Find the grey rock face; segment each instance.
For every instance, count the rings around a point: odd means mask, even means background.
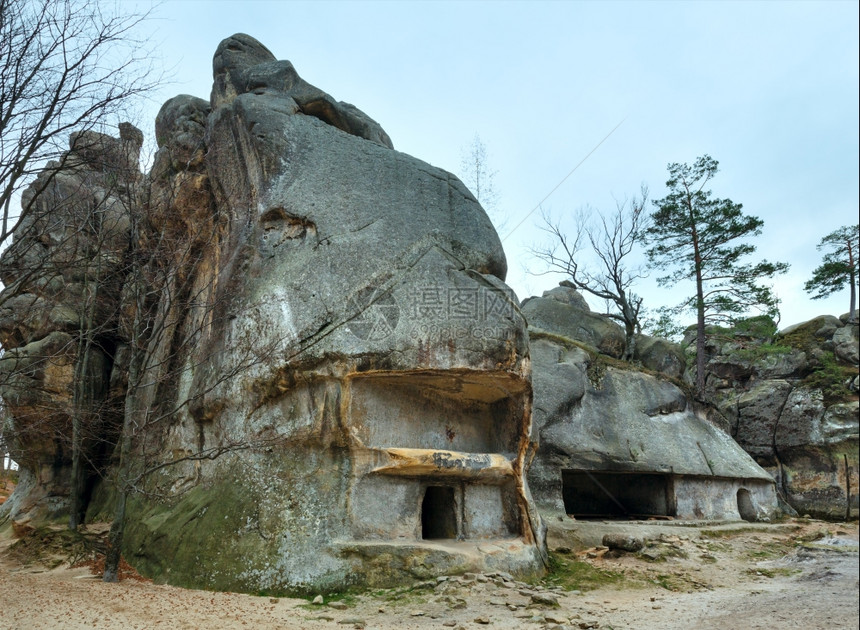
[[[834,352],[837,357],[847,363],[857,366],[860,362],[860,327],[856,322],[852,324],[850,323],[834,332],[832,339]]]
[[[798,387],[791,391],[779,415],[774,434],[774,442],[777,450],[812,443],[820,443],[822,438],[821,433],[821,422],[825,409],[821,390]]]
[[[341,588],[353,583],[384,584],[464,570],[502,569],[526,575],[542,571],[542,528],[523,477],[530,419],[528,338],[515,296],[503,282],[507,264],[498,237],[480,205],[455,176],[393,150],[383,130],[356,108],[339,102],[300,79],[289,62],[276,61],[256,40],[239,34],[222,42],[216,54],[211,111],[199,100],[181,96],[167,103],[159,116],[159,171],[165,189],[153,185],[157,223],[182,239],[200,239],[202,255],[190,273],[191,294],[203,297],[186,313],[165,313],[168,320],[184,322],[169,346],[152,351],[181,358],[186,367],[178,393],[189,399],[164,431],[164,452],[194,452],[200,445],[227,448],[228,454],[195,468],[166,468],[159,486],[180,489],[163,504],[139,504],[127,539],[146,573],[201,587],[247,591]],[[216,558],[208,548],[214,531],[226,535]],[[260,445],[231,454],[229,444]],[[203,516],[183,523],[179,516],[189,511]],[[453,547],[432,543],[436,538],[459,542]],[[198,166],[197,147],[206,148]]]
[[[837,404],[828,407],[822,419],[818,436],[819,443],[832,444],[854,440],[860,432],[860,403],[853,401],[853,402]]]
[[[740,518],[735,494],[744,488],[754,496],[758,514],[763,517],[776,512],[776,500],[772,479],[728,435],[706,420],[706,413],[688,402],[683,392],[674,385],[643,373],[603,366],[580,349],[538,332],[532,343],[534,402],[534,428],[541,444],[528,474],[530,487],[540,507],[548,513],[573,512],[576,496],[590,493],[592,483],[598,487],[595,505],[607,502],[603,498],[607,491],[629,510],[647,509],[689,518]],[[671,480],[671,485],[657,492],[655,488]],[[720,485],[711,482],[718,478],[727,482]],[[647,497],[656,494],[643,504],[641,497]],[[629,488],[636,496],[624,495]]]
[[[686,368],[686,357],[683,349],[680,345],[661,338],[639,335],[636,344],[636,349],[633,359],[641,362],[644,367],[654,371],[660,372],[676,379],[682,379]]]
[[[602,354],[617,358],[623,355],[625,344],[625,335],[623,329],[608,318],[577,308],[568,302],[563,302],[548,296],[529,299],[523,303],[522,312],[528,321],[529,327],[539,331],[544,331],[584,343],[592,347]]]
[[[759,383],[737,398],[738,422],[733,434],[735,438],[744,449],[755,457],[772,457],[774,436],[781,412],[793,387],[785,380],[768,380]]]

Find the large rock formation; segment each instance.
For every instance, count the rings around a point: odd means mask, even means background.
[[[609,516],[666,516],[703,519],[743,518],[748,520],[769,519],[778,513],[774,483],[768,473],[756,464],[720,426],[721,420],[717,411],[693,402],[674,384],[597,353],[594,348],[566,336],[567,332],[582,334],[578,322],[582,312],[573,302],[544,298],[530,298],[523,311],[529,314],[534,396],[533,423],[541,444],[527,476],[537,504],[544,515]],[[565,323],[547,331],[547,324],[557,320]],[[532,320],[540,322],[542,330],[531,329]]]
[[[134,436],[129,477],[146,492],[130,496],[124,553],[142,573],[180,585],[244,591],[318,590],[378,584],[459,571],[499,569],[521,574],[542,572],[543,529],[525,481],[524,467],[530,450],[531,387],[527,329],[515,297],[503,282],[507,266],[499,239],[479,203],[455,176],[392,149],[386,132],[363,112],[314,88],[252,38],[240,34],[222,41],[215,55],[211,102],[184,95],[165,103],[155,123],[158,144],[141,231],[131,233],[131,250],[149,256],[126,280],[112,355],[114,388],[125,388],[125,432]],[[89,514],[111,513],[112,484],[96,487]],[[22,499],[13,518],[27,512]]]
[[[130,208],[137,203],[134,190],[142,177],[137,167],[142,139],[141,131],[122,123],[118,139],[90,131],[71,135],[70,150],[57,162],[50,163],[22,196],[23,214],[12,243],[0,259],[0,278],[5,286],[0,299],[0,343],[5,351],[0,360],[0,392],[7,410],[4,435],[8,440],[12,457],[21,466],[19,488],[3,509],[37,521],[67,512],[71,478],[72,425],[76,421],[81,425],[80,438],[82,458],[91,462],[90,475],[102,464],[115,434],[117,410],[109,395],[116,336],[120,290],[126,274]]]
[[[857,400],[858,324],[846,317],[820,316],[809,321],[791,326],[773,335],[774,323],[761,320],[744,322],[735,330],[712,330],[707,346],[709,354],[707,384],[708,392],[730,423],[730,430],[739,444],[773,475],[786,502],[798,512],[825,518],[856,518],[858,514],[858,442],[860,438],[859,409]]]

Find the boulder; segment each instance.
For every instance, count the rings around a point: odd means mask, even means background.
[[[643,539],[632,534],[618,533],[608,533],[603,536],[602,541],[602,545],[611,549],[634,553],[644,548],[645,544]]]
[[[599,352],[615,358],[621,358],[625,348],[625,335],[623,330],[609,318],[580,309],[567,302],[563,302],[551,297],[542,297],[529,299],[523,303],[522,311],[528,322],[530,328],[584,343]]]
[[[822,315],[807,321],[789,326],[779,331],[779,337],[785,338],[794,335],[812,335],[815,339],[822,340],[830,339],[836,331],[844,326],[843,322],[839,318],[829,315]]]
[[[636,350],[633,358],[641,363],[645,368],[662,373],[676,379],[682,379],[686,368],[686,358],[684,350],[680,345],[665,339],[643,335],[638,335],[636,342]]]
[[[562,281],[559,286],[547,291],[543,292],[542,297],[553,299],[583,311],[590,312],[590,308],[587,302],[580,292],[568,281]]]
[[[856,366],[860,363],[860,326],[856,323],[850,323],[835,331],[832,338],[833,346],[833,351],[837,358],[849,364]]]
[[[590,509],[582,506],[583,497],[594,491],[594,509],[614,511],[613,505],[604,506],[607,489],[629,513],[644,510],[690,518],[739,518],[737,492],[743,488],[754,493],[760,516],[776,513],[776,499],[772,478],[751,459],[728,434],[716,427],[703,409],[689,403],[683,391],[674,385],[634,369],[624,370],[611,367],[561,339],[533,331],[532,347],[534,402],[533,431],[537,432],[540,446],[527,476],[537,504],[547,513],[554,514]],[[674,479],[672,489],[657,490],[666,479]]]

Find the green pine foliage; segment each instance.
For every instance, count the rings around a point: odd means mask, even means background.
[[[685,281],[694,282],[695,292],[675,308],[676,312],[693,311],[697,316],[697,391],[701,396],[704,391],[704,338],[706,324],[730,324],[747,313],[756,311],[775,317],[778,313],[778,299],[763,281],[788,270],[788,263],[750,262],[746,259],[757,249],[748,239],[760,235],[763,221],[757,217],[745,215],[741,204],[714,197],[706,187],[718,172],[718,162],[706,154],[691,164],[673,163],[668,166],[667,196],[653,202],[656,207],[647,236],[650,246],[647,253],[652,266],[669,272],[657,280],[660,285],[672,286]]]
[[[826,249],[830,250],[822,257],[822,264],[814,270],[812,278],[806,282],[804,287],[807,292],[813,293],[812,299],[822,299],[842,290],[848,285],[850,292],[850,313],[854,312],[856,308],[856,298],[858,279],[860,275],[860,258],[857,253],[860,248],[860,224],[849,226],[844,226],[823,237],[817,247],[819,251]]]
[[[691,165],[674,163],[668,166],[670,177],[666,184],[670,192],[665,198],[653,201],[657,209],[653,214],[648,236],[651,246],[648,251],[649,260],[655,268],[672,271],[657,281],[662,285],[672,285],[689,279],[701,284],[706,323],[731,323],[738,317],[754,309],[773,317],[777,309],[777,300],[768,286],[759,283],[787,270],[789,264],[764,261],[755,263],[744,261],[757,247],[744,239],[760,235],[763,221],[757,217],[742,214],[742,204],[713,197],[711,191],[703,189],[718,172],[718,162],[706,154]],[[688,309],[696,309],[698,298],[694,294],[679,306]]]

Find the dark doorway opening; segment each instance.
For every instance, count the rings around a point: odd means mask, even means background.
[[[595,518],[633,518],[657,516],[675,516],[675,510],[671,477],[662,474],[615,473],[579,471],[562,471],[562,493],[566,512],[580,519]]]
[[[421,511],[422,539],[452,539],[457,537],[457,525],[454,495],[454,488],[445,486],[428,486],[422,502]]]
[[[743,520],[751,522],[757,521],[757,515],[750,493],[747,489],[743,488],[738,490],[737,495],[738,510],[740,515]]]

